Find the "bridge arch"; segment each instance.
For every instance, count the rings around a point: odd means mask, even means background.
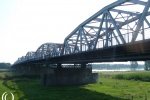
[[[134,42],[139,40],[143,40],[147,38],[150,38],[150,36],[146,35],[145,31],[149,31],[150,33],[149,27],[150,29],[150,8],[149,10],[150,4],[150,0],[119,0],[105,7],[89,18],[82,23],[76,28],[66,37],[64,41],[64,45],[63,54],[68,54],[67,50],[68,51],[71,51],[70,54],[80,52],[94,50],[100,48],[106,48],[110,46],[118,45],[123,44]],[[133,8],[137,8],[138,9],[133,9]]]
[[[60,56],[62,48],[62,44],[56,43],[45,43],[43,44],[37,49],[35,53],[35,57],[38,59],[42,59],[41,58],[43,59],[49,57],[51,57]]]
[[[35,52],[31,51],[33,52],[28,52],[25,57],[25,59],[30,60],[30,59],[34,59],[35,57]]]

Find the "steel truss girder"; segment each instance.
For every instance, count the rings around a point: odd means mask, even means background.
[[[42,44],[36,51],[35,54],[36,58],[43,58],[43,59],[47,57],[51,57],[60,56],[62,48],[62,44],[54,43],[44,43],[46,44]]]
[[[49,57],[51,57],[60,56],[62,49],[62,44],[54,43],[44,43],[46,44],[42,44],[36,51],[37,52],[29,52],[26,54],[27,55],[20,58],[19,57],[16,63],[18,63],[26,61],[31,61],[29,60],[33,61],[31,60],[45,59]]]
[[[82,23],[65,38],[64,43],[65,44],[69,44],[68,40],[71,39],[73,39],[72,37],[77,34],[77,38],[74,38],[74,41],[76,41],[75,49],[78,46],[78,48],[82,48],[82,43],[85,42],[85,43],[89,48],[85,51],[90,50],[95,50],[98,43],[98,39],[103,39],[103,41],[105,37],[106,41],[104,46],[103,44],[103,47],[107,47],[108,43],[108,41],[112,44],[114,43],[111,43],[112,39],[110,40],[111,37],[109,36],[113,36],[117,44],[124,44],[127,42],[124,37],[122,33],[121,29],[129,30],[133,32],[133,37],[131,37],[136,39],[132,39],[132,41],[136,41],[137,36],[140,32],[141,28],[139,27],[143,26],[141,24],[145,19],[145,21],[149,26],[149,21],[144,18],[147,18],[145,17],[150,15],[150,12],[148,12],[149,8],[149,4],[150,0],[147,0],[147,2],[139,0],[119,0],[105,7],[101,10],[88,19]],[[138,4],[144,6],[145,6],[143,12],[136,12],[128,11],[121,9],[117,9],[118,5],[119,6],[127,2],[130,2],[134,4]],[[81,40],[79,41],[78,41],[78,37],[82,37],[82,34],[78,31],[82,29],[89,29],[89,31],[94,30],[95,32],[95,34],[93,34],[94,32],[89,33],[85,36],[84,34],[84,37],[87,37],[89,41],[88,40],[88,45],[87,42]],[[120,21],[116,19],[120,19],[118,17],[114,18],[111,13],[111,12],[115,12],[121,15],[124,20]],[[108,25],[109,22],[110,26],[104,27],[103,28],[103,23]],[[63,48],[64,52],[66,48],[68,48],[69,45],[64,45],[64,50]],[[129,24],[134,22],[135,24],[133,28],[133,26],[131,27],[129,26],[131,25]],[[94,26],[93,23],[100,23],[99,26]],[[124,19],[127,18],[123,16],[123,14],[128,15],[128,19]],[[126,29],[122,27],[126,26],[130,27],[129,29]],[[80,49],[78,49],[78,52],[82,52],[82,50]],[[88,34],[92,34],[92,36],[90,37],[89,38]],[[134,31],[133,29],[136,25],[136,28]],[[99,18],[97,17],[102,16],[104,17]],[[70,52],[72,53],[76,53],[74,49],[74,52]],[[138,21],[139,24],[135,25]],[[65,52],[62,53],[65,55]],[[72,44],[71,41],[70,44]],[[104,16],[105,14],[105,18]],[[78,45],[76,44],[78,43]],[[114,32],[115,31],[117,32]],[[81,44],[80,42],[81,41]]]
[[[150,12],[149,10],[150,4],[150,0],[119,0],[105,7],[89,18],[82,23],[78,26],[66,37],[63,44],[51,43],[46,43],[41,45],[36,51],[37,52],[29,52],[24,56],[18,59],[16,63],[18,63],[32,60],[45,59],[58,56],[73,54],[86,51],[90,51],[95,50],[98,48],[107,48],[110,46],[124,44],[136,41],[139,34],[143,34],[143,39],[145,39],[144,32],[145,29],[150,28],[150,24],[149,19]],[[131,10],[129,11],[118,7],[125,7],[127,8],[129,6],[139,6],[143,7],[143,11],[142,12],[138,11],[133,11]],[[128,34],[132,33],[132,39],[130,40],[131,37],[125,38],[125,32]]]
[[[148,1],[141,15],[139,20],[135,31],[132,38],[132,41],[135,41],[138,35],[138,33],[140,30],[143,24],[143,22],[145,19],[147,14],[150,7],[150,0],[148,0]]]

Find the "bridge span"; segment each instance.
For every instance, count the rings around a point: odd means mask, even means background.
[[[17,66],[21,66],[37,64],[57,64],[58,69],[62,64],[81,64],[81,67],[85,67],[87,63],[98,62],[102,62],[125,61],[140,61],[149,60],[150,58],[150,8],[150,0],[117,0],[117,1],[105,7],[86,20],[78,26],[64,39],[64,43],[45,43],[40,46],[35,52],[29,52],[24,56],[20,57],[13,65],[12,67],[14,68]]]
[[[38,59],[29,60],[23,61],[25,62],[20,62],[20,64],[31,63],[41,63],[48,62],[50,64],[76,64],[87,63],[100,62],[104,62],[125,61],[142,61],[149,60],[150,58],[150,40],[143,40],[145,41],[140,41],[133,43],[131,43],[123,45],[119,45],[111,47],[106,48],[102,48],[90,51],[81,52],[77,53],[64,55],[55,57],[50,57]]]

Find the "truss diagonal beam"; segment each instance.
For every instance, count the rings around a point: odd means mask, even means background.
[[[107,13],[112,20],[112,22],[118,34],[118,35],[120,38],[123,44],[127,43],[126,42],[121,33],[114,19],[108,10]]]
[[[135,41],[138,35],[138,33],[140,30],[143,24],[143,22],[145,19],[147,14],[150,7],[150,0],[148,0],[147,4],[144,9],[142,14],[138,22],[135,32],[133,33],[132,42]]]

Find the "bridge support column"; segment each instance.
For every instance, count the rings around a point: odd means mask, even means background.
[[[86,63],[81,63],[81,68],[86,68]]]
[[[54,68],[50,67],[46,69],[45,70],[45,71],[42,76],[42,81],[41,79],[42,84],[46,86],[51,85],[79,85],[93,83],[97,82],[98,78],[98,73],[92,73],[92,68],[90,67],[86,67],[85,68],[86,64],[81,64],[80,67],[74,67],[74,65],[69,65],[69,68],[68,65],[64,66],[66,65],[61,65],[61,70],[60,67],[57,66],[57,68]],[[85,67],[82,67],[83,66]]]
[[[57,66],[57,68],[60,68],[58,69],[62,68],[62,64],[60,63],[58,63]]]
[[[20,75],[31,76],[29,75],[34,76],[39,76],[39,78],[44,68],[45,68],[47,67],[42,64],[36,63],[33,64],[27,64],[15,66],[14,71],[13,69],[13,73],[15,73],[19,75]]]

